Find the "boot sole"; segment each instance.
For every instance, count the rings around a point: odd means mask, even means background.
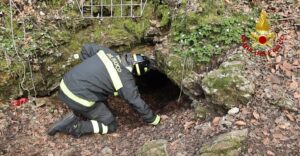
[[[55,128],[61,125],[64,121],[68,120],[73,121],[69,119],[71,119],[75,117],[75,114],[72,112],[71,112],[69,113],[60,121],[52,125],[50,129],[49,127],[48,133],[47,131],[48,135],[53,136],[59,131]],[[66,122],[65,124],[67,124]]]

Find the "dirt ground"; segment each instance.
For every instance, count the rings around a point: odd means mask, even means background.
[[[242,150],[242,155],[270,155],[295,156],[300,154],[300,86],[300,50],[299,46],[300,40],[300,29],[297,25],[294,19],[299,18],[300,12],[299,6],[294,6],[287,2],[278,0],[262,5],[267,11],[282,16],[282,19],[276,20],[272,20],[272,29],[277,29],[278,36],[285,35],[284,47],[280,51],[272,57],[266,57],[252,56],[248,55],[247,51],[240,47],[232,51],[245,54],[247,61],[247,74],[255,76],[256,92],[253,99],[245,106],[239,106],[240,112],[232,119],[233,126],[224,129],[217,125],[211,124],[212,120],[202,120],[195,118],[194,110],[187,106],[188,101],[181,102],[177,102],[178,94],[178,88],[166,81],[158,81],[149,82],[154,78],[148,78],[149,86],[144,83],[139,84],[143,99],[159,114],[163,117],[162,123],[158,126],[151,126],[144,123],[122,99],[118,98],[110,98],[109,103],[118,122],[118,129],[116,133],[105,135],[95,134],[81,137],[80,139],[76,139],[68,135],[63,134],[59,134],[54,137],[47,136],[46,131],[51,124],[58,120],[70,110],[53,95],[52,97],[39,99],[38,106],[30,102],[18,107],[13,107],[9,103],[2,101],[0,115],[0,155],[99,155],[104,148],[113,150],[113,155],[135,155],[140,147],[148,140],[163,139],[168,140],[167,149],[170,156],[180,153],[189,156],[195,155],[203,143],[206,142],[214,136],[231,130],[248,128],[249,132],[248,137]],[[285,101],[291,101],[294,105],[289,109],[277,107],[272,103],[283,99]],[[237,7],[245,10],[249,9],[248,5],[242,5]]]

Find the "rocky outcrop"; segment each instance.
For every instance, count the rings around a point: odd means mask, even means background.
[[[253,82],[247,77],[243,75],[243,72],[245,64],[242,59],[242,56],[237,54],[233,56],[227,61],[221,64],[219,68],[210,72],[206,75],[202,81],[202,87],[204,91],[207,98],[214,104],[220,105],[224,105],[228,108],[232,108],[241,104],[245,104],[249,101],[252,96],[254,92],[255,86]]]
[[[146,142],[140,150],[139,149],[138,155],[141,156],[168,156],[167,149],[166,150],[167,142],[166,140],[153,140],[151,141]]]
[[[198,153],[199,156],[217,156],[221,155],[228,156],[238,156],[240,153],[243,146],[243,141],[247,138],[248,132],[247,128],[242,130],[240,130],[232,131],[228,133],[222,134],[218,136],[209,143],[203,145]]]
[[[79,53],[81,48],[84,43],[97,43],[113,49],[117,51],[129,51],[135,45],[140,44],[150,26],[150,19],[155,12],[153,3],[148,3],[143,13],[143,17],[134,19],[126,18],[118,18],[98,20],[80,18],[80,14],[77,9],[77,4],[72,1],[57,3],[51,1],[45,2],[34,1],[31,5],[24,1],[13,2],[17,4],[15,5],[26,9],[21,9],[13,8],[13,25],[16,44],[14,45],[12,40],[10,24],[10,10],[8,2],[0,1],[0,8],[1,12],[0,23],[1,30],[0,35],[1,42],[0,53],[0,99],[6,99],[30,95],[45,96],[50,94],[58,85],[64,73],[80,62],[73,58],[74,54]],[[26,21],[25,25],[22,24],[23,20]]]

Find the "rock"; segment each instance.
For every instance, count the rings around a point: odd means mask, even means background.
[[[222,118],[219,123],[221,131],[222,130],[224,130],[231,127],[233,123],[234,119],[232,116],[229,116],[227,115],[223,117]]]
[[[281,98],[281,99],[277,101],[272,102],[270,103],[279,107],[285,108],[293,111],[297,111],[297,107],[295,106],[294,101],[289,98]]]
[[[75,148],[70,148],[61,153],[62,156],[71,156],[76,154],[76,152]]]
[[[176,156],[187,156],[188,155],[187,152],[178,152],[177,151]]]
[[[239,61],[233,60],[235,61],[229,61],[222,63],[219,68],[210,72],[206,75],[202,81],[202,87],[206,95],[207,99],[211,101],[214,104],[227,106],[225,107],[230,108],[236,107],[241,104],[246,104],[251,98],[254,93],[255,85],[251,78],[244,76],[242,71],[244,68],[245,64],[243,61]]]
[[[37,107],[41,107],[48,103],[50,103],[50,102],[49,98],[36,98],[34,102],[35,102],[36,106]]]
[[[205,156],[214,156],[223,155],[238,156],[240,153],[243,145],[242,143],[246,138],[248,133],[248,129],[244,129],[242,130],[238,130],[222,134],[218,136],[209,143],[204,144],[198,152],[198,155]]]
[[[113,152],[112,149],[108,148],[110,147],[106,147],[101,150],[101,155],[104,156],[113,156]]]
[[[198,105],[198,107],[197,105],[195,109],[196,117],[201,119],[205,119],[208,111],[205,107]]]
[[[230,115],[233,115],[238,113],[239,112],[239,108],[235,107],[231,109],[228,111],[229,116]]]
[[[214,126],[220,125],[219,124],[221,118],[219,117],[215,117],[212,122]]]
[[[167,144],[167,142],[168,141],[160,139],[162,140],[157,140],[147,141],[139,151],[138,154],[140,156],[168,156],[167,149],[166,150]]]

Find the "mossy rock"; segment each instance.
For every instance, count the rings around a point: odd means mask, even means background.
[[[167,145],[167,141],[165,140],[154,140],[146,142],[143,146],[138,152],[138,156],[168,156],[168,155],[166,147]]]
[[[209,143],[204,144],[201,148],[198,153],[199,156],[238,156],[240,153],[243,146],[243,141],[247,138],[248,130],[246,129],[242,129],[244,130],[238,130],[223,134],[222,134],[218,136]]]
[[[207,98],[214,104],[223,105],[229,108],[237,107],[240,104],[246,104],[251,98],[255,88],[254,83],[250,79],[243,75],[243,69],[246,63],[242,61],[229,61],[223,63],[219,68],[210,72],[203,78],[202,83],[202,87],[205,93]]]

